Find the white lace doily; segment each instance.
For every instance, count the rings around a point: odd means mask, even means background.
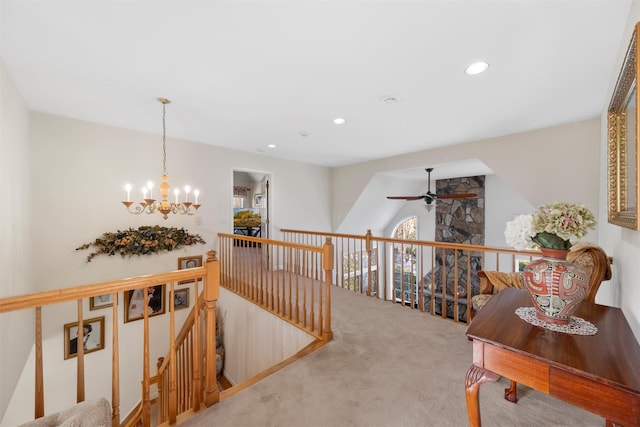
[[[531,307],[520,307],[515,310],[515,313],[522,319],[527,322],[536,326],[542,327],[553,331],[571,334],[582,335],[595,335],[598,330],[596,326],[589,322],[579,317],[571,316],[567,325],[560,325],[542,321],[537,317],[535,308]]]

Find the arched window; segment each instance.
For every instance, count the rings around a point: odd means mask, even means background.
[[[403,220],[395,227],[391,237],[394,239],[399,239],[403,242],[395,242],[393,245],[392,257],[393,273],[393,295],[395,302],[409,305],[418,303],[417,292],[417,271],[416,246],[406,241],[417,240],[417,216],[413,216]]]
[[[417,216],[413,216],[406,219],[399,223],[395,228],[392,234],[392,238],[409,240],[417,240]]]

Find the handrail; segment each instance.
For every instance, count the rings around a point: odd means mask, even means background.
[[[45,406],[43,364],[44,354],[42,333],[43,315],[41,308],[44,306],[77,301],[77,315],[78,342],[82,342],[85,299],[111,293],[114,302],[119,293],[142,288],[146,298],[147,288],[164,283],[169,290],[168,309],[170,318],[169,325],[169,336],[175,336],[175,311],[173,294],[175,286],[180,282],[193,281],[195,295],[197,295],[198,283],[201,283],[206,309],[215,312],[215,303],[219,295],[220,267],[214,251],[209,251],[206,266],[98,283],[8,297],[0,299],[0,313],[33,309],[35,313],[36,331],[34,340],[35,352],[35,404],[34,419],[44,416]],[[216,386],[215,369],[215,351],[215,314],[210,321],[208,317],[206,326],[213,329],[202,329],[203,334],[213,334],[213,338],[204,340],[208,344],[204,347],[208,357],[198,381],[204,380],[204,387],[198,386],[202,391],[198,402],[204,401],[208,405],[219,400],[219,393]],[[112,410],[112,427],[120,426],[120,420],[119,323],[118,305],[113,303],[111,331],[112,341],[112,365],[111,370],[112,394],[111,398]],[[150,425],[150,402],[149,391],[151,380],[149,369],[149,344],[150,340],[149,325],[150,310],[145,303],[143,311],[143,355],[141,417],[142,424],[146,427]],[[77,350],[76,359],[77,367],[76,402],[84,401],[85,365],[85,349],[80,345]],[[168,359],[174,359],[170,351]],[[175,412],[172,418],[175,423]]]
[[[260,306],[275,315],[323,341],[332,340],[330,291],[334,265],[334,249],[330,240],[316,246],[247,236],[219,233],[221,269],[221,286]]]
[[[480,281],[476,273],[481,269],[504,271],[518,271],[520,265],[541,256],[540,252],[536,251],[455,243],[376,237],[368,229],[365,235],[334,233],[288,229],[281,229],[283,240],[293,244],[317,245],[321,241],[333,242],[335,262],[333,281],[334,285],[373,297],[400,304],[459,322],[467,322],[470,317],[470,298],[479,292]]]

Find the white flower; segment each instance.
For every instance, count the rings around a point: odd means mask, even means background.
[[[508,245],[518,250],[529,249],[533,247],[532,238],[537,234],[533,231],[532,222],[534,217],[530,214],[524,214],[518,216],[506,224],[505,234],[506,242]]]

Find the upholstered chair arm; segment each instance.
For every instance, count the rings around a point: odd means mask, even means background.
[[[522,274],[518,272],[510,272],[488,271],[481,270],[477,273],[480,280],[480,294],[495,294],[501,290],[509,287],[514,288],[523,288]]]

